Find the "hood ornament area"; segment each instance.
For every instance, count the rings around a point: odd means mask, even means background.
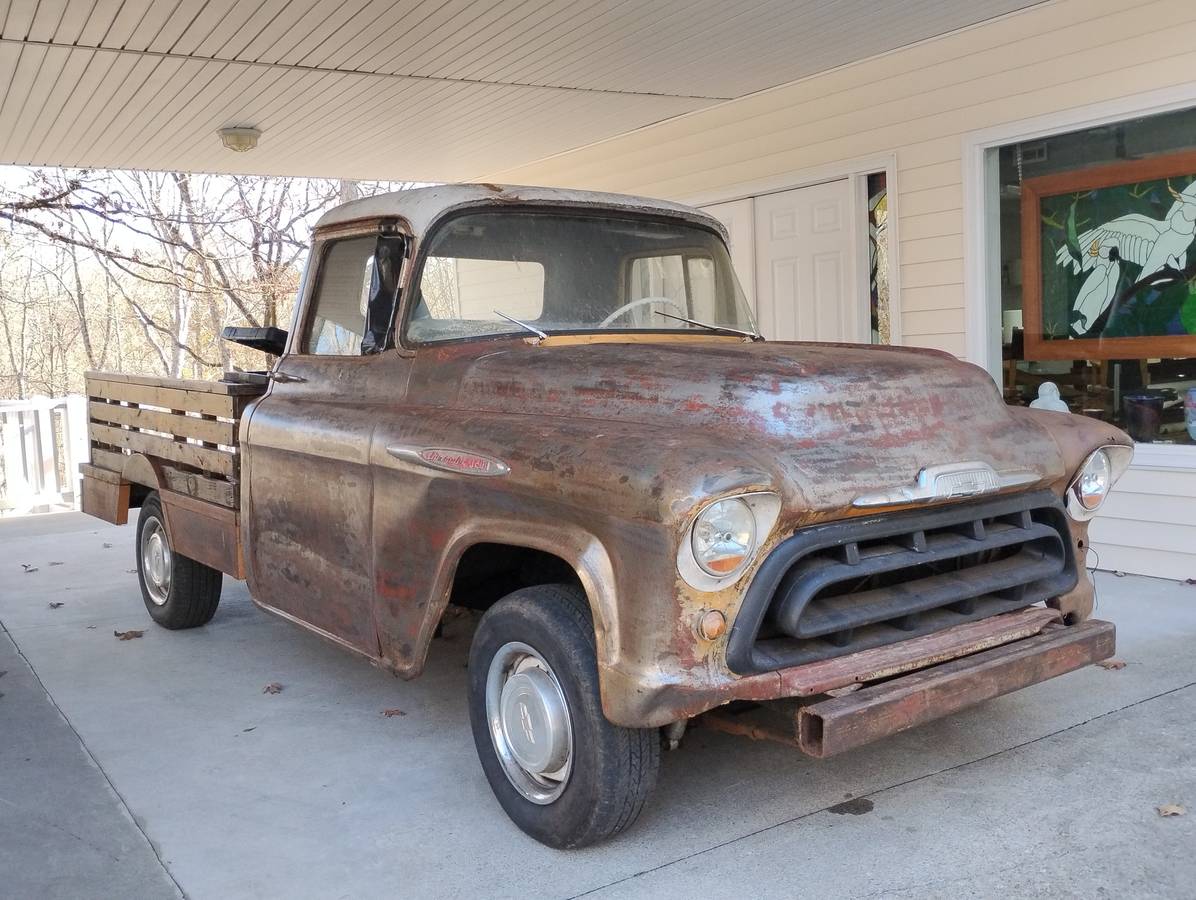
[[[862,508],[908,504],[954,499],[996,492],[1005,488],[1033,483],[1040,479],[1037,474],[1026,470],[998,473],[990,464],[977,461],[943,464],[925,467],[919,471],[912,484],[861,494],[852,501],[853,507]]]

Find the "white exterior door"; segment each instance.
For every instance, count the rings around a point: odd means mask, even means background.
[[[756,267],[754,234],[755,226],[754,198],[750,198],[707,206],[703,210],[721,221],[728,231],[729,247],[732,263],[741,286],[750,305],[755,309],[755,277]]]
[[[853,212],[851,180],[845,179],[754,198],[755,298],[759,325],[766,339],[781,340],[867,342],[867,313],[857,281],[857,230]]]

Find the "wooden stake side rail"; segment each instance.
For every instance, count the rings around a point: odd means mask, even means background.
[[[151,459],[162,483],[155,486],[231,509],[238,506],[237,482],[239,474],[238,423],[245,406],[264,392],[266,383],[214,382],[90,372],[86,374],[92,466],[89,475],[94,479],[102,469],[122,476],[130,454],[142,454]]]

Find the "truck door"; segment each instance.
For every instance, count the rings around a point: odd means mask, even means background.
[[[314,283],[306,287],[287,353],[277,363],[268,395],[260,402],[250,421],[244,466],[247,569],[251,590],[257,602],[374,658],[378,653],[373,604],[371,440],[379,408],[404,395],[408,362],[394,353],[379,352],[385,345],[393,312],[403,239],[380,236],[376,231],[318,242],[313,249]]]

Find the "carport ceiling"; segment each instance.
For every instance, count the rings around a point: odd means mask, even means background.
[[[489,0],[0,0],[0,163],[459,181],[520,164],[1033,5],[1029,0],[761,0]],[[223,148],[215,133],[221,126],[257,126],[263,133],[259,149],[239,155]]]

